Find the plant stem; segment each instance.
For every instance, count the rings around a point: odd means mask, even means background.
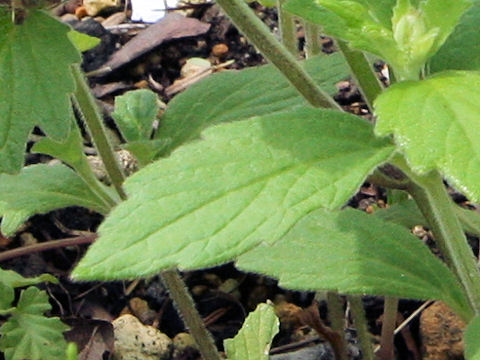
[[[306,58],[308,59],[314,56],[321,54],[321,47],[319,42],[320,36],[320,26],[316,24],[311,23],[305,20],[304,22],[305,40],[305,50]]]
[[[357,336],[360,343],[360,347],[362,351],[362,359],[367,360],[374,360],[374,354],[373,350],[372,343],[368,329],[365,312],[361,298],[362,297],[357,295],[348,296],[350,307],[354,325],[357,332]]]
[[[383,87],[379,80],[373,71],[371,66],[364,53],[360,51],[350,49],[350,48],[343,40],[337,40],[337,44],[344,56],[349,66],[361,93],[365,101],[371,112],[373,112],[373,103],[377,96],[383,91]]]
[[[338,293],[334,292],[327,292],[328,316],[331,324],[331,328],[335,331],[340,335],[341,342],[341,346],[337,346],[335,350],[336,360],[348,360],[347,348],[345,338],[345,320],[343,306],[343,301],[341,297]]]
[[[171,297],[175,304],[180,314],[182,314],[184,322],[189,329],[194,339],[204,360],[221,360],[220,354],[217,350],[212,337],[207,330],[203,321],[196,310],[194,302],[186,288],[185,284],[176,270],[163,271],[160,275],[162,280],[168,289]]]
[[[380,348],[376,355],[378,359],[389,360],[394,358],[394,332],[396,327],[398,306],[398,298],[394,297],[385,297],[384,302],[384,308],[382,325],[380,343]]]
[[[105,166],[106,171],[114,187],[122,199],[126,199],[126,195],[122,187],[124,176],[123,172],[116,158],[113,150],[106,133],[101,115],[100,115],[93,97],[83,74],[78,65],[73,65],[72,71],[76,84],[76,90],[74,94],[84,118],[86,124],[89,130],[98,152]]]
[[[297,56],[298,54],[298,44],[296,31],[296,27],[294,19],[294,16],[284,10],[283,5],[285,2],[285,0],[277,0],[278,23],[282,42],[285,47],[292,55]]]
[[[437,245],[445,258],[446,263],[452,270],[463,286],[469,301],[471,309],[475,315],[480,315],[480,274],[477,267],[474,255],[467,241],[465,234],[457,217],[454,207],[455,205],[448,194],[443,183],[443,179],[437,171],[432,171],[425,175],[417,175],[412,172],[403,158],[398,157],[394,160],[396,165],[412,179],[407,190],[414,199],[422,213],[427,220],[434,235]],[[471,320],[467,318],[466,321]]]
[[[99,113],[84,76],[78,66],[73,68],[73,72],[77,87],[75,94],[76,99],[84,116],[93,140],[104,163],[106,171],[119,195],[122,199],[126,199],[126,195],[122,187],[124,175],[119,165],[109,141],[104,128],[102,119]],[[210,336],[205,327],[199,313],[198,313],[187,289],[185,284],[177,272],[172,270],[164,272],[161,276],[167,287],[183,318],[190,330],[192,336],[199,347],[199,351],[205,360],[221,360],[220,356],[212,341]]]
[[[312,78],[300,65],[295,58],[271,33],[269,29],[251,10],[245,0],[217,0],[217,3],[232,20],[238,28],[248,39],[251,43],[255,45],[264,56],[283,73],[283,74],[299,92],[312,106],[317,107],[333,108],[340,110],[340,106],[326,93],[316,84]]]

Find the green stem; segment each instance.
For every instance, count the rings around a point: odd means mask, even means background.
[[[422,213],[428,222],[436,240],[437,245],[445,258],[446,262],[460,281],[464,288],[471,308],[475,315],[480,315],[480,275],[473,252],[468,243],[464,232],[458,219],[455,211],[454,204],[447,192],[442,178],[438,172],[433,171],[425,175],[417,175],[412,172],[403,158],[396,158],[395,163],[401,170],[409,176],[411,182],[407,190],[414,199]]]
[[[381,334],[380,343],[380,348],[376,355],[378,359],[385,360],[389,360],[394,358],[394,333],[396,326],[397,321],[398,305],[398,298],[392,297],[385,297]]]
[[[351,49],[343,40],[337,40],[337,44],[344,56],[350,68],[361,93],[371,112],[373,112],[373,103],[376,98],[383,90],[383,86],[373,71],[371,65],[363,52]]]
[[[328,316],[331,324],[331,328],[335,331],[340,335],[341,343],[334,350],[337,360],[348,360],[347,346],[345,338],[345,320],[343,306],[343,301],[341,297],[338,293],[334,292],[327,292]]]
[[[305,20],[304,22],[305,38],[305,50],[306,58],[308,59],[314,56],[321,54],[322,50],[320,44],[320,26],[316,24],[311,23]]]
[[[122,187],[124,175],[120,166],[115,156],[114,152],[106,134],[102,119],[84,76],[78,65],[75,65],[72,72],[76,83],[76,90],[74,95],[82,113],[85,121],[96,147],[99,155],[103,162],[107,173],[114,187],[122,199],[126,199],[126,195]]]
[[[350,304],[350,308],[354,324],[360,344],[360,347],[362,351],[362,359],[367,360],[374,360],[374,355],[371,338],[368,329],[365,312],[361,298],[361,296],[348,296],[348,300]]]
[[[107,205],[109,209],[113,208],[117,205],[118,201],[111,196],[105,189],[96,177],[93,172],[91,167],[89,166],[88,162],[84,162],[83,159],[77,163],[71,165],[74,169],[95,194]]]
[[[169,290],[171,297],[180,314],[182,314],[184,322],[189,329],[198,347],[203,359],[208,360],[221,360],[220,354],[217,350],[212,337],[206,328],[204,323],[197,311],[193,300],[188,292],[184,283],[177,271],[173,270],[169,271],[165,271],[160,275],[162,280]]]
[[[251,43],[255,45],[266,58],[279,69],[299,92],[312,106],[317,107],[333,108],[340,110],[340,106],[326,93],[318,86],[312,78],[297,61],[295,57],[276,39],[269,29],[251,10],[245,0],[217,0],[217,3],[232,20],[238,28],[248,39]]]
[[[296,31],[296,27],[294,17],[289,13],[284,10],[283,5],[285,2],[285,0],[277,0],[277,5],[278,19],[279,29],[283,45],[293,56],[298,56],[298,43]]]

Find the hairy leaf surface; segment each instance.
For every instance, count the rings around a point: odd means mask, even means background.
[[[327,290],[350,294],[368,294],[420,299],[442,299],[460,312],[468,311],[467,301],[461,286],[454,276],[442,262],[434,256],[424,244],[403,227],[389,223],[359,211],[349,208],[342,211],[331,212],[323,209],[316,210],[297,223],[286,236],[274,244],[264,243],[238,257],[237,266],[242,270],[256,272],[278,278],[281,286],[291,289],[302,290]]]
[[[69,168],[61,164],[52,166],[42,164],[25,167],[18,175],[0,174],[0,214],[3,216],[1,226],[2,233],[9,235],[14,233],[16,229],[32,215],[44,213],[56,209],[71,206],[82,206],[103,214],[109,211],[108,206],[94,194],[78,175]]]
[[[242,327],[236,336],[232,339],[228,339],[224,341],[226,351],[228,360],[268,360],[271,343],[274,337],[279,331],[279,320],[275,313],[273,306],[265,303],[261,303],[257,307],[255,311],[250,313],[246,319]]]
[[[20,360],[27,359],[31,360],[60,359],[65,358],[66,342],[63,336],[63,332],[68,330],[68,326],[64,324],[57,318],[47,318],[42,314],[51,309],[46,292],[33,287],[29,287],[21,293],[17,306],[12,315],[0,328],[0,348],[4,353],[6,360]]]
[[[246,119],[250,117],[264,115],[302,107],[308,104],[273,65],[264,66],[237,71],[225,71],[215,74],[192,86],[184,92],[174,97],[161,120],[161,125],[155,138],[170,139],[170,144],[166,150],[172,150],[185,142],[199,137],[200,133],[209,126],[220,123]],[[322,56],[304,62],[305,69],[326,92],[332,95],[336,92],[335,83],[348,77],[349,71],[343,58],[339,53],[327,56]]]
[[[145,276],[176,266],[185,269],[201,268],[228,261],[262,241],[273,242],[282,236],[305,214],[319,207],[335,208],[344,204],[374,167],[387,160],[394,150],[388,140],[374,138],[370,124],[355,116],[330,110],[306,108],[220,125],[203,132],[203,140],[190,143],[178,149],[168,158],[149,165],[126,180],[125,187],[130,198],[115,208],[99,229],[101,235],[74,271],[73,276],[79,279],[113,279]],[[115,252],[109,250],[114,246]]]
[[[480,183],[477,178],[480,173],[480,143],[477,138],[480,133],[480,114],[477,107],[480,102],[480,74],[475,72],[457,71],[453,71],[437,74],[424,81],[398,83],[388,89],[378,97],[375,103],[375,110],[378,117],[376,128],[376,133],[383,136],[393,133],[395,141],[406,156],[409,163],[416,172],[423,174],[433,169],[438,169],[455,186],[476,202],[480,201]]]
[[[465,356],[467,360],[480,360],[480,344],[479,340],[480,336],[480,316],[476,316],[467,326],[464,336],[465,348]]]
[[[0,78],[2,82],[0,89],[0,172],[16,173],[22,168],[27,137],[35,125],[40,126],[48,135],[57,140],[62,140],[67,136],[70,128],[72,113],[69,97],[75,88],[70,69],[72,63],[80,62],[80,55],[67,37],[68,27],[39,10],[31,10],[22,25],[14,25],[11,20],[11,14],[4,7],[0,7]]]

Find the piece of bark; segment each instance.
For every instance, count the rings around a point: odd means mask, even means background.
[[[113,71],[143,55],[167,41],[180,38],[196,36],[206,33],[209,29],[210,25],[193,18],[187,18],[179,14],[171,13],[158,22],[144,30],[131,40],[124,45],[121,49],[114,53],[111,57],[101,68],[109,68],[109,71]]]

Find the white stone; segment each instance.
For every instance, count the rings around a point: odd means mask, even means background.
[[[141,21],[147,23],[152,23],[156,22],[165,16],[167,8],[175,8],[177,5],[177,0],[131,0],[132,12],[131,21]]]
[[[166,360],[170,358],[172,350],[172,340],[167,336],[152,326],[144,325],[133,315],[127,314],[119,317],[112,322],[114,330],[115,343],[114,344],[114,360]]]

